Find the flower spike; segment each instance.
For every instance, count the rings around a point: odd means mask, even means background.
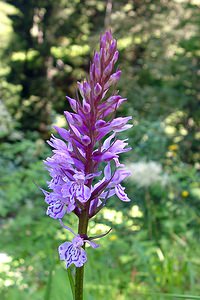
[[[48,143],[52,148],[52,156],[47,158],[44,163],[49,172],[51,179],[48,183],[49,191],[41,190],[44,194],[47,205],[47,215],[54,219],[58,219],[62,227],[72,233],[74,237],[71,242],[65,242],[59,246],[59,251],[60,259],[65,261],[67,269],[72,263],[77,267],[82,267],[87,260],[87,256],[84,247],[87,242],[93,249],[99,246],[91,240],[107,235],[111,230],[104,234],[97,236],[88,238],[87,233],[87,226],[89,219],[95,216],[106,204],[112,196],[116,195],[121,201],[126,202],[130,201],[121,182],[130,174],[119,161],[120,154],[132,150],[128,145],[127,140],[119,140],[118,133],[126,130],[132,127],[131,121],[132,117],[115,117],[117,109],[128,99],[121,97],[116,89],[116,85],[121,76],[121,71],[115,67],[119,54],[116,40],[114,39],[110,30],[107,30],[100,38],[100,47],[99,51],[95,51],[89,70],[89,77],[82,82],[78,82],[78,86],[77,99],[66,96],[72,110],[64,112],[68,126],[67,129],[54,126],[55,129],[60,138],[58,138],[52,135]],[[80,219],[78,235],[69,227],[65,225],[62,220],[66,215],[73,212]],[[104,164],[104,170],[102,173],[102,161]]]

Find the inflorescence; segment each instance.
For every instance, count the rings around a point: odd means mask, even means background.
[[[65,215],[72,212],[76,214],[80,220],[83,213],[87,213],[88,220],[94,216],[103,208],[110,197],[115,195],[121,200],[126,202],[130,201],[121,183],[130,173],[119,161],[119,154],[130,150],[131,148],[127,146],[127,140],[121,140],[117,138],[117,133],[128,129],[133,125],[127,124],[131,117],[119,117],[115,118],[116,111],[119,107],[126,99],[121,97],[115,87],[120,78],[121,70],[112,71],[118,59],[119,53],[117,49],[117,44],[110,31],[106,31],[100,38],[100,52],[95,52],[90,67],[89,78],[81,83],[78,81],[78,88],[81,99],[74,99],[67,97],[70,105],[73,112],[66,111],[64,112],[68,125],[68,129],[60,128],[55,126],[56,131],[60,135],[61,139],[52,135],[48,143],[53,149],[53,155],[45,160],[45,164],[49,172],[52,179],[48,182],[48,186],[51,191],[42,190],[45,196],[45,200],[48,205],[47,211],[47,215],[54,219],[58,219],[63,227],[72,232],[74,236],[72,242],[66,242],[59,246],[59,251],[60,259],[65,261],[67,267],[74,263],[76,267],[81,267],[86,262],[87,258],[84,248],[85,242],[94,248],[99,246],[85,235],[76,234],[68,227],[63,224],[62,220]]]

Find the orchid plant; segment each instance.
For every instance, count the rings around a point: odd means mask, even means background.
[[[52,135],[48,143],[53,149],[53,155],[45,160],[45,164],[49,172],[52,179],[48,182],[48,187],[50,191],[42,190],[45,196],[45,200],[48,205],[47,212],[48,216],[59,221],[62,226],[73,234],[73,238],[71,242],[67,241],[60,245],[58,249],[60,259],[65,261],[66,268],[70,268],[73,263],[76,266],[74,300],[83,300],[83,285],[84,265],[87,260],[87,255],[85,249],[85,242],[95,249],[99,246],[92,240],[105,236],[108,232],[98,236],[92,237],[88,237],[88,226],[89,220],[95,216],[106,204],[109,198],[115,195],[122,201],[126,202],[130,201],[121,183],[130,173],[119,161],[119,154],[130,150],[131,148],[127,146],[127,140],[121,140],[117,138],[117,133],[128,129],[133,125],[127,124],[131,117],[115,117],[116,110],[126,99],[121,97],[116,90],[116,84],[120,78],[121,72],[120,70],[113,71],[118,58],[117,42],[112,36],[111,31],[107,31],[100,38],[100,52],[95,52],[90,67],[89,78],[82,82],[78,82],[78,89],[80,94],[78,99],[67,98],[73,112],[66,111],[64,112],[68,125],[68,129],[66,129],[54,126],[61,139]],[[78,233],[76,233],[70,228],[63,223],[64,216],[70,213],[74,213],[78,219]]]

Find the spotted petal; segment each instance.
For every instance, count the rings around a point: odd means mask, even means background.
[[[90,197],[91,196],[91,192],[90,188],[85,185],[80,185],[76,190],[76,195],[77,199],[81,202],[87,202],[87,201]]]
[[[47,209],[47,210],[46,214],[50,216],[51,218],[56,219],[62,219],[65,214],[67,210],[67,208],[65,204],[58,200],[59,201],[57,201],[49,206]]]
[[[61,260],[65,260],[66,265],[67,269],[70,265],[74,264],[77,267],[82,267],[87,260],[87,256],[86,253],[83,248],[79,247],[75,247],[72,242],[66,242],[62,244],[61,244],[58,249],[60,258]]]

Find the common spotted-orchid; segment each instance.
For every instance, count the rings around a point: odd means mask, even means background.
[[[87,260],[87,256],[85,251],[82,247],[86,241],[90,246],[94,248],[98,248],[100,246],[99,245],[89,240],[85,239],[86,235],[76,235],[73,231],[73,230],[63,224],[63,223],[60,219],[60,222],[61,226],[73,233],[74,237],[72,241],[73,242],[66,242],[60,245],[58,249],[60,260],[64,260],[67,268],[73,263],[76,267],[80,267],[84,265],[84,264]]]
[[[48,143],[53,149],[53,155],[45,160],[45,164],[50,174],[51,178],[48,185],[50,192],[43,190],[45,196],[45,200],[48,205],[47,211],[47,215],[54,219],[59,219],[62,226],[73,233],[74,237],[72,242],[65,242],[59,246],[59,251],[60,259],[65,261],[67,269],[72,264],[76,265],[75,290],[75,299],[82,299],[83,289],[82,285],[83,279],[83,266],[87,259],[86,253],[84,249],[86,242],[95,249],[97,246],[87,234],[88,223],[89,219],[96,215],[105,205],[109,198],[114,195],[124,202],[130,201],[121,183],[130,174],[119,161],[119,154],[129,151],[131,148],[127,146],[127,140],[121,140],[117,138],[117,133],[128,129],[133,125],[127,124],[131,117],[115,117],[116,109],[127,100],[121,97],[115,89],[117,83],[120,78],[121,72],[120,70],[113,71],[118,58],[117,44],[110,31],[106,31],[100,38],[100,52],[95,52],[90,67],[89,74],[89,78],[82,82],[78,82],[78,88],[80,96],[76,99],[67,97],[72,111],[64,111],[68,127],[67,129],[54,126],[60,138],[58,138],[52,135]],[[72,212],[77,215],[79,222],[77,235],[62,223],[63,216]],[[105,236],[104,234],[95,238]]]

